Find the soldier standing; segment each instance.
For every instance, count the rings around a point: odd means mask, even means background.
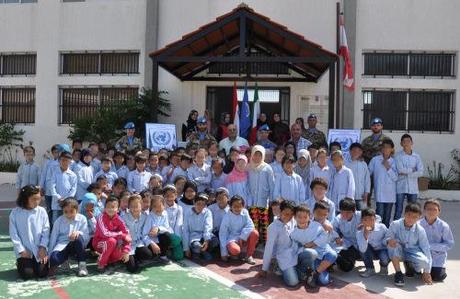
[[[196,144],[203,147],[208,148],[211,141],[216,141],[216,139],[210,134],[208,132],[207,120],[205,116],[200,116],[197,120],[197,131],[192,133],[188,138],[187,141],[187,146],[190,146],[192,144]]]
[[[363,156],[366,163],[369,164],[370,160],[374,157],[380,154],[380,149],[383,139],[387,139],[391,140],[392,139],[382,133],[383,129],[383,124],[382,119],[378,118],[372,119],[370,126],[371,132],[372,130],[372,135],[371,135],[362,140]]]
[[[308,128],[305,133],[303,137],[310,141],[313,145],[319,147],[317,148],[323,147],[327,148],[327,146],[326,137],[324,133],[316,128],[317,122],[317,116],[314,114],[310,114],[307,119],[308,124]]]
[[[126,154],[132,153],[137,151],[142,150],[142,143],[140,139],[134,136],[135,130],[135,126],[133,122],[129,122],[125,124],[124,128],[126,131],[126,135],[121,137],[116,143],[115,146],[116,150],[122,152]]]

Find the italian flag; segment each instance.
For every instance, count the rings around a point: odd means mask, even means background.
[[[253,111],[253,116],[252,127],[249,139],[249,143],[252,145],[256,143],[257,141],[257,131],[258,129],[257,124],[257,120],[260,113],[261,113],[260,108],[260,104],[258,92],[258,87],[256,82],[254,92]]]

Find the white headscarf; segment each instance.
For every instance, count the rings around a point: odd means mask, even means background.
[[[265,160],[265,149],[263,146],[259,145],[256,145],[252,147],[251,154],[251,162],[250,160],[251,169],[253,169],[257,171],[260,171],[267,163],[263,160]],[[262,155],[262,159],[261,163],[257,164],[254,163],[252,158],[253,156],[256,152],[260,152]]]

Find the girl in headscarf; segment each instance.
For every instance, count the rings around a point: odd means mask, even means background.
[[[252,221],[253,220],[255,228],[259,231],[259,235],[264,243],[266,239],[267,228],[269,224],[269,203],[272,199],[274,184],[275,180],[273,171],[269,164],[264,162],[265,156],[265,148],[260,145],[255,145],[251,151],[251,161],[249,169],[249,188],[251,201],[247,204]]]
[[[195,182],[191,181],[187,181],[184,186],[184,191],[183,195],[178,202],[178,205],[182,207],[184,217],[186,217],[189,211],[193,208],[194,204],[194,201],[197,196],[197,186]]]
[[[196,131],[197,121],[198,115],[198,111],[196,110],[191,110],[187,119],[186,124],[182,124],[182,137],[183,141],[186,141],[189,135],[194,132]]]
[[[89,149],[83,149],[81,153],[80,160],[77,167],[75,169],[77,177],[77,184],[76,199],[80,202],[85,194],[87,193],[87,189],[93,181],[94,177],[94,173],[93,168],[91,165],[92,155]]]
[[[235,165],[232,171],[228,175],[225,181],[226,186],[229,192],[229,198],[233,197],[235,195],[240,195],[248,203],[252,202],[251,201],[249,190],[248,179],[248,174],[246,170],[247,164],[247,156],[240,154],[236,160]]]
[[[305,186],[306,198],[310,198],[310,171],[312,164],[311,158],[308,150],[304,149],[300,149],[298,159],[295,167],[294,168],[294,172],[298,174],[301,177],[303,182]]]

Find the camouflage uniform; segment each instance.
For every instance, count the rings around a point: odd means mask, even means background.
[[[321,131],[315,128],[313,129],[306,129],[301,136],[308,140],[314,145],[318,147],[327,147],[327,143],[325,134]]]
[[[133,140],[132,144],[129,144],[127,135],[125,135],[118,140],[115,145],[116,150],[125,153],[131,153],[137,151],[142,150],[142,143],[140,139],[136,137],[133,137]]]
[[[189,135],[187,142],[187,146],[189,146],[192,144],[196,144],[202,147],[208,148],[211,141],[215,141],[218,142],[216,140],[211,134],[207,133],[203,136],[205,137],[200,140],[200,133],[198,132],[193,132],[193,133]]]
[[[364,160],[366,161],[367,165],[373,157],[377,156],[380,152],[381,145],[383,140],[387,139],[391,140],[391,138],[390,138],[382,133],[381,133],[377,139],[374,138],[374,134],[367,137],[361,142],[363,149],[363,154]]]

